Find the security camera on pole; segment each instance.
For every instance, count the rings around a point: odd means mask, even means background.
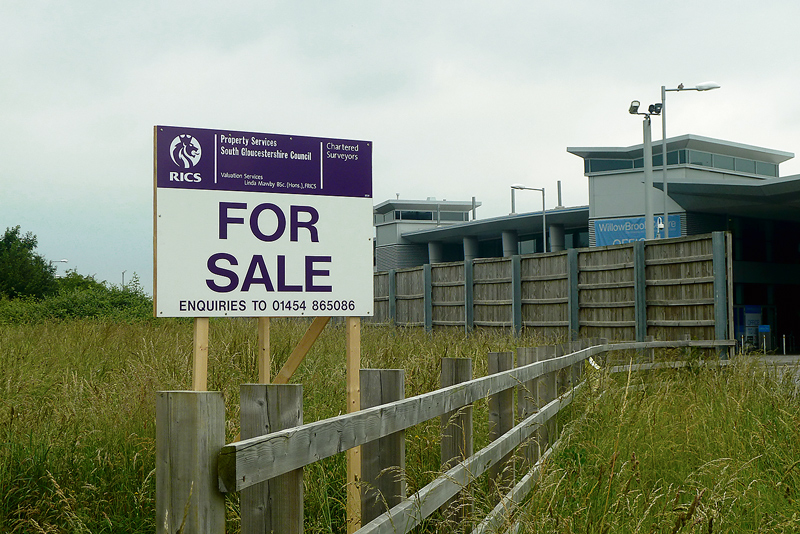
[[[640,105],[639,101],[633,100],[629,109],[629,114],[644,115],[643,126],[643,140],[645,187],[645,238],[649,240],[654,238],[654,230],[653,209],[651,201],[651,191],[653,184],[652,150],[651,127],[651,115],[658,115],[661,113],[662,103],[650,104],[648,112],[644,113],[638,111]]]

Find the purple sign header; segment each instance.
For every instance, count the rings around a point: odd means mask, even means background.
[[[372,142],[257,133],[164,126],[156,126],[156,187],[171,188],[296,194],[367,198],[372,198]]]

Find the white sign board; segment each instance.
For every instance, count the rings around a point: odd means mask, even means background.
[[[154,235],[155,239],[155,312],[158,317],[283,316],[368,316],[373,314],[372,254],[371,142],[156,126]]]

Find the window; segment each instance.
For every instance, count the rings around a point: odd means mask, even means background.
[[[617,159],[589,159],[590,164],[589,167],[591,172],[602,172],[618,170],[631,169],[633,166],[631,160]]]
[[[400,218],[403,220],[434,220],[433,212],[427,211],[413,211],[405,210],[400,212]]]
[[[756,165],[755,161],[747,159],[739,158],[735,158],[735,171],[742,172],[752,174],[756,174]]]
[[[727,170],[735,170],[734,163],[734,158],[730,156],[720,155],[714,154],[713,159],[714,167],[717,168]]]
[[[767,176],[776,177],[778,176],[778,168],[776,164],[767,163],[758,161],[756,161],[756,174]]]
[[[440,213],[440,221],[465,221],[469,220],[468,217],[468,213],[460,212],[448,212],[444,211]]]
[[[712,154],[705,152],[690,150],[689,153],[689,165],[698,165],[712,167]]]

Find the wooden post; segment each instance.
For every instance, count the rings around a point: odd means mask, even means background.
[[[457,463],[473,455],[473,407],[470,405],[441,416],[440,422],[441,430],[441,461],[443,470],[447,471]],[[446,387],[472,380],[472,360],[468,358],[441,358],[441,387]],[[471,514],[471,507],[463,492],[444,505],[447,517],[460,525],[466,525]]]
[[[361,523],[365,524],[400,503],[406,495],[405,472],[405,431],[401,431],[363,445],[361,458],[363,487],[361,498]],[[404,382],[405,370],[360,369],[361,409],[370,408],[405,398]]]
[[[360,411],[360,317],[347,317],[345,337],[346,345],[346,376],[347,386],[346,393],[347,413]],[[360,446],[346,450],[347,474],[347,500],[346,504],[347,522],[347,534],[352,534],[361,527],[360,513],[361,509],[360,487],[361,481],[361,457]]]
[[[225,408],[222,392],[161,391],[157,393],[156,404],[156,532],[160,534],[172,534],[176,532],[222,534],[225,530],[225,503],[223,494],[218,490],[217,461],[219,451],[225,443]]]
[[[567,266],[568,302],[569,332],[569,339],[575,340],[579,338],[580,330],[580,300],[579,283],[580,279],[579,262],[579,250],[574,248],[567,251]]]
[[[557,397],[557,377],[558,371],[552,371],[542,376],[538,381],[537,406],[539,409],[552,401]],[[556,431],[555,418],[552,418],[540,428],[540,441],[539,443],[540,455],[544,453],[547,449],[556,439]],[[537,348],[537,357],[538,361],[545,361],[556,357],[556,346],[544,346]]]
[[[396,276],[396,270],[391,268],[388,272],[389,312],[389,318],[392,325],[396,325],[397,321],[397,299]]]
[[[474,264],[473,260],[469,259],[464,261],[465,277],[465,333],[470,334],[474,328]]]
[[[572,365],[572,386],[573,388],[577,387],[580,382],[583,375],[584,366],[585,360],[582,360]],[[588,339],[573,341],[572,346],[572,352],[589,348],[590,344]]]
[[[267,481],[245,488],[240,492],[241,530],[243,534],[248,534],[276,532],[291,534],[303,532],[303,469],[301,468]],[[246,439],[301,425],[303,421],[302,385],[242,384],[240,388],[241,412],[241,437]]]
[[[514,427],[514,404],[513,400],[514,390],[510,388],[497,394],[489,396],[488,400],[489,416],[489,440],[493,441]],[[489,480],[493,481],[499,493],[505,494],[510,489],[514,479],[513,466],[510,462],[513,452],[505,457],[496,464],[489,468]],[[513,369],[513,352],[489,352],[488,374],[494,374]]]
[[[323,330],[330,320],[330,317],[316,317],[308,328],[303,337],[287,359],[284,365],[276,376],[274,382],[277,384],[287,384]]]
[[[195,391],[207,391],[208,356],[209,318],[194,318],[194,332],[193,337],[194,341],[193,360],[192,389]]]
[[[271,379],[271,364],[270,341],[270,317],[258,317],[258,369],[259,383],[264,384],[268,384]]]
[[[556,374],[556,380],[557,384],[556,391],[556,395],[559,396],[563,394],[566,390],[568,385],[568,376],[567,369],[561,368]],[[569,342],[555,345],[555,352],[554,357],[560,357],[569,353],[570,346]]]
[[[713,232],[712,237],[712,260],[714,280],[713,288],[714,293],[715,340],[727,340],[729,335],[728,321],[729,317],[728,286],[728,263],[726,260],[727,244],[727,240],[724,232]],[[719,359],[727,359],[729,353],[723,348],[719,348],[717,352]]]
[[[424,320],[425,330],[428,332],[432,331],[433,327],[433,322],[432,318],[433,312],[432,287],[432,267],[430,263],[423,265],[423,276],[424,290],[423,294],[424,308]]]
[[[511,259],[512,263],[512,312],[511,320],[513,327],[513,331],[515,335],[520,336],[523,326],[522,309],[522,292],[521,269],[521,256],[517,255],[513,255]]]
[[[647,312],[646,273],[646,262],[645,241],[635,241],[633,245],[634,277],[634,304],[635,326],[635,335],[636,341],[644,341],[647,334]]]
[[[647,362],[652,363],[654,362],[655,354],[655,348],[649,348],[644,351],[644,357]],[[655,336],[647,335],[644,340],[646,342],[651,342],[655,341]]]
[[[537,411],[538,384],[541,379],[537,378],[517,386],[518,419],[522,421]],[[524,444],[520,450],[521,462],[521,468],[526,471],[535,464],[539,457],[539,447],[538,442],[540,438],[539,431],[536,431],[530,440]],[[522,367],[536,362],[538,357],[537,348],[525,347],[521,347],[517,349],[517,367]]]

